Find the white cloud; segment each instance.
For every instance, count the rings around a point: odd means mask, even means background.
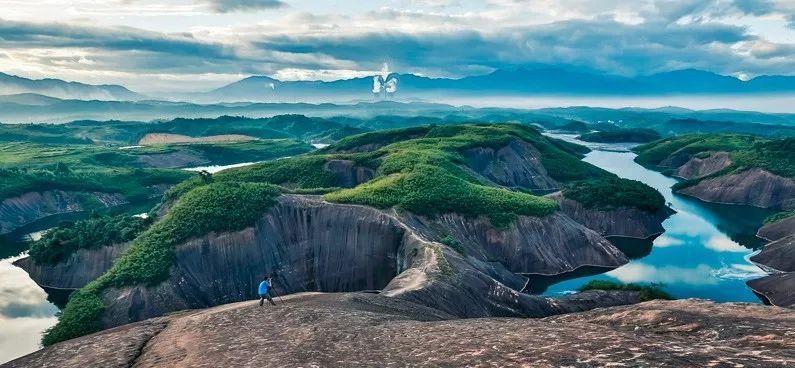
[[[608,272],[607,275],[626,283],[634,282],[651,283],[663,283],[672,284],[679,283],[691,285],[713,285],[718,283],[718,279],[713,274],[713,269],[707,265],[703,264],[690,268],[675,266],[656,266],[647,264],[640,262],[634,262]]]
[[[328,3],[295,1],[275,12],[271,8],[283,2],[271,0],[177,0],[167,3],[150,0],[122,0],[114,2],[47,0],[43,3],[18,0],[0,0],[6,20],[0,20],[0,52],[26,61],[24,65],[5,62],[24,75],[36,73],[67,79],[83,78],[89,69],[100,75],[140,74],[140,86],[163,75],[239,75],[262,74],[290,76],[296,79],[359,75],[376,69],[385,60],[402,72],[415,72],[433,76],[460,76],[487,72],[496,68],[538,63],[564,64],[623,74],[644,74],[680,68],[699,68],[731,75],[790,74],[795,68],[795,30],[786,28],[795,6],[786,1],[744,0],[673,1],[661,0],[620,1],[616,0],[493,0],[486,2],[463,0],[394,0],[363,3],[346,1]],[[66,50],[80,56],[73,59],[55,54]],[[1,71],[9,71],[8,67],[0,64]],[[43,55],[44,48],[54,55]]]
[[[748,252],[749,249],[735,242],[729,238],[725,236],[721,235],[720,236],[716,235],[711,237],[705,242],[704,247],[720,252]]]

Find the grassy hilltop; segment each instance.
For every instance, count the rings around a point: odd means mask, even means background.
[[[214,231],[231,231],[251,226],[273,203],[281,193],[320,193],[330,202],[361,204],[381,208],[393,207],[427,216],[453,212],[469,216],[486,216],[497,228],[510,226],[517,216],[545,216],[557,211],[557,203],[547,198],[481,183],[467,168],[463,152],[469,148],[484,147],[500,148],[516,138],[529,143],[540,153],[541,162],[551,177],[563,184],[564,195],[582,201],[586,206],[601,208],[632,206],[651,211],[661,209],[665,202],[656,191],[638,182],[623,179],[580,160],[582,147],[546,137],[526,125],[485,125],[427,126],[363,134],[343,139],[326,149],[302,155],[224,171],[211,176],[196,176],[174,187],[165,197],[172,207],[167,214],[135,239],[129,251],[121,257],[107,273],[74,294],[56,326],[47,332],[43,341],[47,345],[101,329],[99,318],[103,312],[102,293],[108,288],[139,284],[154,285],[167,278],[174,256],[174,247],[190,238]],[[328,169],[328,162],[341,159],[375,172],[371,180],[351,188],[339,188],[334,175]]]

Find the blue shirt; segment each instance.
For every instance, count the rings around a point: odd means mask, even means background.
[[[262,281],[259,285],[258,290],[258,294],[260,295],[264,295],[268,293],[270,286],[267,281]]]

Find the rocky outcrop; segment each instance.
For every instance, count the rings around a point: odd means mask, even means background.
[[[516,138],[511,140],[508,144],[498,149],[490,147],[480,147],[468,149],[463,152],[467,167],[487,182],[493,184],[513,189],[521,189],[544,193],[559,189],[560,185],[548,174],[541,161],[541,154],[528,142]]]
[[[666,158],[660,162],[657,166],[661,168],[669,169],[674,170],[680,167],[690,161],[693,156],[692,154],[681,150],[679,150]]]
[[[694,185],[678,190],[679,193],[695,197],[708,202],[748,205],[764,208],[781,209],[788,209],[795,208],[795,180],[779,176],[758,168],[754,168],[737,173],[706,179]]]
[[[795,216],[791,216],[774,223],[766,224],[759,229],[756,236],[769,241],[774,241],[795,233]]]
[[[104,367],[174,368],[191,367],[374,367],[397,366],[426,367],[488,366],[511,367],[601,367],[610,366],[655,367],[789,367],[795,365],[795,343],[790,335],[795,329],[795,312],[786,309],[749,304],[718,304],[702,300],[656,301],[537,319],[494,318],[457,319],[452,315],[403,300],[374,294],[350,293],[321,294],[311,293],[286,296],[278,301],[276,307],[258,307],[255,300],[169,315],[109,330],[54,345],[6,364],[4,368],[57,366],[65,368]]]
[[[186,167],[207,165],[211,162],[195,153],[186,151],[176,151],[174,152],[142,155],[138,156],[137,160],[140,165],[145,167],[164,168],[182,168]]]
[[[774,272],[795,272],[795,234],[793,234],[770,243],[765,246],[759,253],[752,256],[750,260]],[[792,290],[795,294],[795,289]]]
[[[559,202],[561,211],[571,218],[588,228],[596,231],[606,237],[622,237],[640,239],[647,239],[655,237],[663,233],[662,222],[673,213],[668,207],[653,213],[635,208],[618,208],[610,210],[599,210],[586,208],[581,203],[564,197],[559,192],[549,197]]]
[[[103,325],[110,327],[161,315],[176,310],[202,308],[253,298],[256,286],[266,273],[275,273],[278,294],[308,291],[336,292],[383,289],[385,295],[416,302],[460,317],[511,316],[546,316],[563,310],[555,301],[520,293],[528,281],[522,274],[561,274],[585,266],[615,268],[627,262],[626,257],[603,237],[560,213],[541,218],[519,217],[511,228],[502,230],[493,228],[485,218],[466,218],[452,214],[430,219],[406,213],[387,212],[364,206],[328,203],[315,196],[284,195],[255,225],[241,231],[206,235],[176,247],[170,279],[156,286],[140,285],[107,291],[104,296],[105,308]],[[450,234],[463,242],[464,255],[434,240]],[[604,302],[616,303],[622,300],[614,299]]]
[[[683,165],[678,167],[674,172],[674,176],[676,176],[687,180],[701,178],[717,172],[730,166],[732,162],[731,161],[728,152],[715,152],[705,158],[693,157]]]
[[[764,303],[791,308],[795,307],[795,216],[791,216],[777,222],[764,225],[756,234],[764,239],[773,240],[768,244],[757,254],[752,256],[750,260],[772,275],[757,279],[748,281],[747,284]]]
[[[4,199],[0,204],[0,234],[9,233],[21,226],[51,215],[83,211],[93,206],[111,207],[128,203],[122,194],[115,193],[67,191],[57,190],[38,192],[29,192],[16,197]]]
[[[102,247],[96,249],[79,249],[70,255],[67,259],[55,264],[39,264],[29,256],[15,261],[14,265],[23,269],[40,286],[50,289],[63,289],[70,290],[79,289],[106,272],[112,265],[113,261],[126,251],[131,243],[125,243]]]
[[[405,217],[406,223],[426,238],[438,239],[448,234],[460,242],[465,255],[487,262],[500,263],[513,273],[552,275],[567,273],[585,265],[609,268],[615,268],[628,262],[624,255],[609,242],[597,233],[583,226],[562,213],[556,213],[542,218],[532,217],[519,217],[513,226],[507,229],[495,229],[486,218],[469,219],[456,214],[445,214],[432,219],[409,215]]]
[[[335,176],[335,182],[337,186],[345,188],[352,188],[359,184],[369,181],[375,177],[375,171],[370,168],[362,166],[357,166],[353,161],[336,159],[327,161],[324,168]]]
[[[761,278],[748,281],[747,284],[765,304],[791,308],[795,307],[795,272],[788,272],[786,273],[778,273]]]

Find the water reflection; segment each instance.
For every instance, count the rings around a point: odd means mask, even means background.
[[[16,267],[12,263],[23,256],[17,256],[0,260],[0,364],[7,361],[32,352],[38,350],[42,332],[57,322],[55,315],[59,310],[56,306],[47,301],[47,294],[32,281],[24,271]]]
[[[671,187],[677,180],[645,168],[634,162],[635,153],[627,152],[631,145],[616,145],[607,150],[604,144],[597,146],[576,140],[573,135],[552,134],[558,138],[586,145],[595,150],[585,156],[585,161],[625,178],[641,181],[658,190],[676,213],[663,222],[665,233],[654,240],[651,247],[637,248],[611,240],[633,260],[628,264],[606,273],[566,280],[548,280],[544,283],[559,281],[545,291],[551,295],[566,293],[593,279],[615,280],[625,282],[661,282],[666,284],[666,289],[678,298],[695,297],[724,301],[760,302],[745,285],[745,280],[765,274],[757,266],[748,261],[748,255],[764,243],[753,235],[770,211],[758,208],[707,203],[673,193]]]

